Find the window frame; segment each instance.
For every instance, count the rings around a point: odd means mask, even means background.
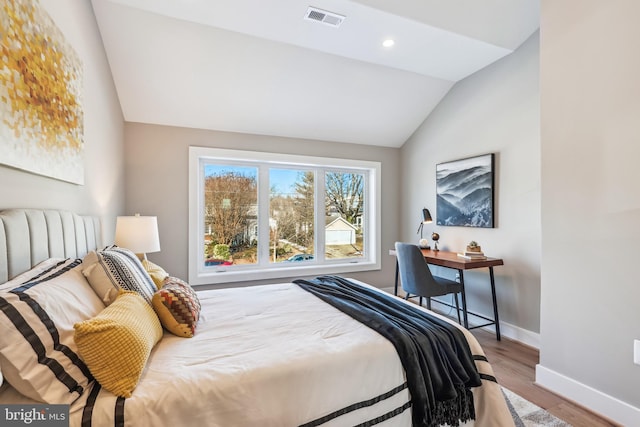
[[[196,286],[294,277],[327,274],[341,274],[351,272],[381,270],[381,162],[323,157],[190,146],[189,151],[189,212],[188,241],[189,283]],[[211,267],[204,266],[204,224],[203,216],[204,196],[204,164],[208,163],[258,164],[258,243],[259,257],[265,256],[264,250],[266,241],[266,255],[268,260],[269,229],[262,224],[268,224],[269,212],[264,206],[269,207],[269,189],[264,183],[268,181],[268,167],[309,168],[315,171],[322,169],[356,172],[366,172],[367,180],[365,187],[364,226],[367,235],[363,237],[365,257],[360,258],[320,259],[317,255],[314,260],[288,264],[272,263],[227,267],[223,266]],[[318,237],[319,224],[324,224],[324,184],[323,180],[315,179],[315,219],[316,241]],[[320,243],[315,246],[317,253],[324,253],[324,232]]]

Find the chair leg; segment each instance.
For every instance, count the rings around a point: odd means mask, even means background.
[[[431,309],[431,299],[430,297],[426,297],[427,303],[427,307],[430,311]]]
[[[458,294],[456,293],[454,293],[455,303],[457,311],[457,315],[459,324],[462,325],[462,323],[460,313],[460,309],[458,299]]]
[[[404,299],[407,300],[408,300],[408,299],[410,295],[409,293],[406,293]]]
[[[419,305],[422,306],[422,298],[424,297],[420,296],[419,299]]]

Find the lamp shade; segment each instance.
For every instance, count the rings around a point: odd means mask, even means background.
[[[160,251],[160,246],[158,229],[157,224],[157,217],[153,216],[141,216],[137,214],[134,216],[118,216],[116,224],[115,244],[120,247],[126,248],[137,254],[142,254]]]
[[[433,220],[429,211],[427,208],[423,208],[422,212],[423,218],[423,223],[432,223]]]
[[[419,224],[418,231],[422,241],[422,235],[424,224],[427,224],[432,223],[432,218],[430,213],[428,209],[423,207],[422,211],[422,215],[423,219],[422,220]],[[423,247],[427,247],[425,242],[421,242],[421,246]]]

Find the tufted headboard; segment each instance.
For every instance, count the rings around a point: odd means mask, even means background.
[[[100,218],[92,216],[83,216],[63,210],[15,209],[0,210],[0,284],[31,268],[41,262],[51,257],[64,258],[71,258],[82,257],[88,252],[102,245]]]

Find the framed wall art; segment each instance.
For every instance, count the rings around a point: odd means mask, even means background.
[[[1,17],[0,22],[0,163],[11,167],[77,184],[84,184],[83,106],[82,101],[83,73],[81,61],[60,30],[37,0],[0,0]]]
[[[494,228],[494,153],[437,164],[436,169],[436,184],[437,202],[436,209],[437,225]]]

